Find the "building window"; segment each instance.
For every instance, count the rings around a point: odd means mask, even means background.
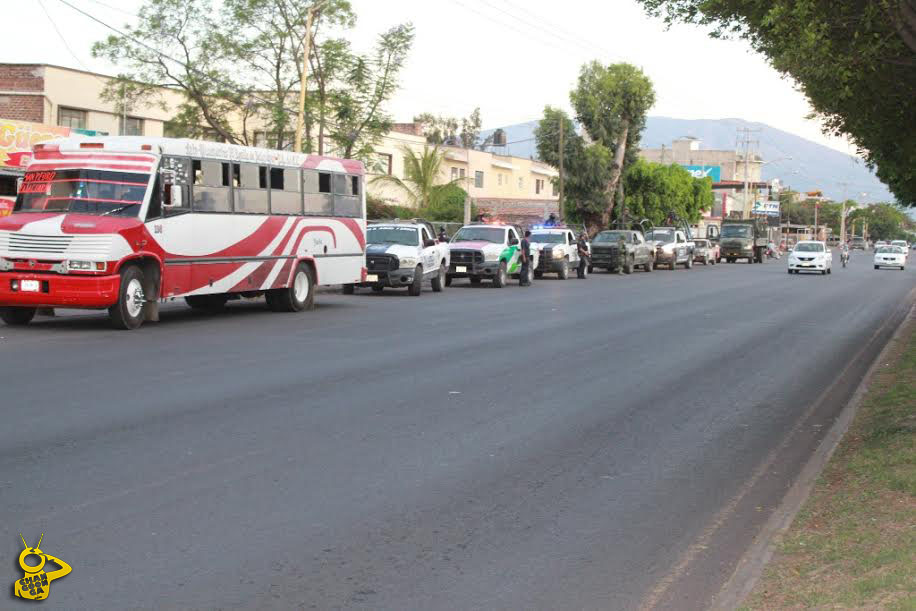
[[[484,188],[484,171],[475,171],[474,187],[479,188]]]
[[[70,108],[60,107],[58,125],[71,128],[72,129],[86,129],[86,119],[87,115],[86,111]]]
[[[462,180],[463,179],[466,177],[466,172],[465,168],[460,168],[459,171],[459,176]]]
[[[377,154],[376,173],[390,175],[392,175],[393,169],[393,158],[392,154],[380,153]]]
[[[535,182],[535,192],[536,194],[540,194],[543,189],[544,183],[543,179],[536,179]]]
[[[451,180],[457,180],[459,177],[458,171],[460,169],[456,167],[451,167]]]
[[[498,186],[502,186],[503,182],[503,175],[502,173],[498,173],[497,175],[498,179]]]
[[[123,118],[122,116],[120,123],[121,123],[120,128],[121,135],[132,136],[143,136],[143,119],[135,117],[129,117]]]

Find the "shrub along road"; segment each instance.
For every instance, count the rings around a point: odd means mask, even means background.
[[[234,304],[222,315],[202,315],[179,306],[166,308],[161,322],[129,333],[112,331],[101,314],[41,319],[26,329],[0,329],[0,416],[0,554],[12,562],[20,552],[19,531],[30,540],[45,532],[42,549],[69,562],[74,572],[54,584],[48,608],[210,607],[407,609],[412,608],[702,608],[719,588],[902,316],[916,279],[915,270],[877,272],[857,253],[850,268],[826,277],[786,275],[784,261],[758,265],[729,265],[564,281],[543,279],[530,288],[474,288],[458,283],[443,294],[320,294],[316,311],[297,315],[272,314],[261,304]]]

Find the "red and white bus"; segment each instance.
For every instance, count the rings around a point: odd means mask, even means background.
[[[131,330],[146,320],[157,320],[160,302],[183,297],[192,308],[219,309],[230,299],[263,295],[275,311],[300,311],[312,306],[315,286],[361,282],[365,277],[365,221],[364,166],[358,161],[182,139],[130,137],[60,139],[36,145],[18,193],[13,214],[0,219],[0,318],[9,325],[30,323],[37,308],[108,308],[114,326]]]

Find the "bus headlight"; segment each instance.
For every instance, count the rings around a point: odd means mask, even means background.
[[[95,267],[92,262],[85,261],[81,261],[69,260],[67,264],[68,269],[72,270],[89,271],[94,271]]]

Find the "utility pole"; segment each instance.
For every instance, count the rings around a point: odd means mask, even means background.
[[[749,157],[751,141],[750,136],[752,132],[759,132],[760,129],[742,128],[737,131],[743,133],[744,155],[744,202],[745,212],[743,212],[742,217],[746,214],[748,218],[752,218],[754,204],[751,200],[750,189],[749,164]]]
[[[565,222],[564,195],[564,155],[565,151],[564,146],[564,128],[565,118],[560,115],[559,122],[559,174],[558,178],[559,186],[558,202],[559,212],[559,220]]]
[[[295,152],[302,153],[302,136],[304,128],[304,119],[308,64],[310,55],[313,22],[315,17],[320,11],[324,3],[324,0],[317,0],[314,4],[307,9],[307,13],[305,33],[303,40],[303,52],[302,69],[300,75],[300,90],[297,123],[297,127],[295,137]]]
[[[847,188],[849,183],[842,182],[840,183],[843,187],[843,199],[841,208],[840,237],[841,243],[847,243],[846,232],[846,212]]]

